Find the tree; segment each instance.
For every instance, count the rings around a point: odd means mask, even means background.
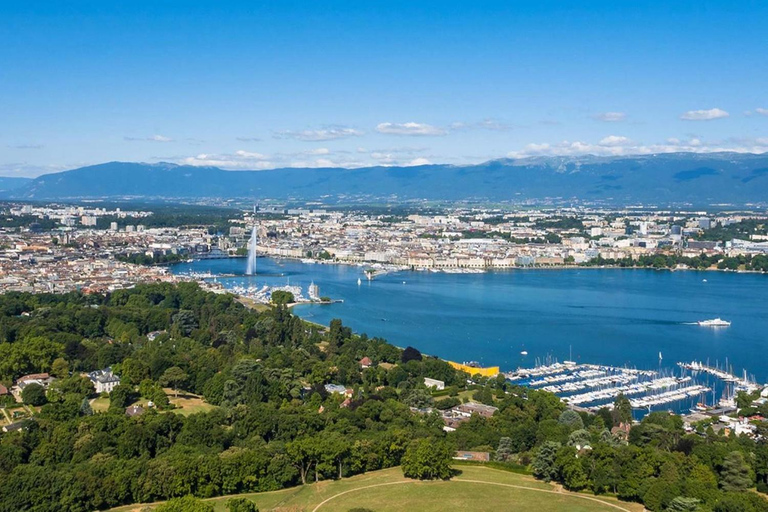
[[[408,346],[403,352],[401,358],[402,363],[406,363],[412,360],[418,361],[422,361],[422,354],[416,349],[410,346]]]
[[[286,291],[281,290],[277,290],[271,293],[271,300],[273,304],[280,305],[290,304],[296,301],[293,293]]]
[[[591,444],[591,437],[589,431],[584,429],[580,429],[572,432],[569,437],[568,444],[570,446],[578,447],[582,448]]]
[[[506,462],[510,460],[514,454],[514,450],[513,446],[512,439],[508,437],[501,437],[497,448],[495,456],[496,460],[502,462]]]
[[[63,379],[69,377],[69,364],[65,359],[61,358],[56,358],[53,362],[51,366],[50,374],[60,379]]]
[[[669,504],[666,510],[669,512],[695,512],[699,507],[700,500],[693,498],[680,496],[673,499]]]
[[[754,482],[751,474],[751,470],[742,453],[738,451],[733,451],[726,456],[723,462],[721,473],[721,486],[723,490],[737,492],[744,491],[752,487]]]
[[[434,400],[431,394],[427,390],[418,388],[413,390],[403,398],[403,402],[409,406],[421,409],[424,408],[429,407],[433,404]]]
[[[286,445],[286,451],[288,456],[291,460],[293,465],[299,472],[302,484],[306,484],[309,471],[318,463],[319,444],[317,440],[311,437],[302,437],[294,440]]]
[[[532,467],[534,476],[547,482],[557,478],[557,468],[555,464],[557,453],[562,444],[551,441],[545,441],[540,447],[534,459]]]
[[[35,406],[40,406],[46,404],[47,400],[44,387],[42,385],[35,383],[30,383],[25,386],[21,393],[22,400],[24,404]]]
[[[155,509],[156,512],[214,512],[214,508],[213,504],[204,501],[191,495],[189,495],[179,498],[174,498],[169,500]]]
[[[121,410],[125,409],[135,398],[135,394],[132,386],[122,383],[114,387],[110,394],[110,402],[109,409]]]
[[[84,416],[89,416],[93,415],[93,410],[87,397],[85,397],[82,401],[80,407],[80,414]]]
[[[193,311],[182,309],[172,317],[173,326],[178,329],[179,333],[184,336],[189,336],[193,330],[197,328],[198,326],[197,320]]]
[[[445,440],[439,440],[432,438],[425,438],[414,442],[408,446],[402,460],[402,469],[405,477],[425,480],[438,479],[449,480],[453,474],[450,465],[452,459],[453,451]]]
[[[259,510],[255,504],[251,501],[245,498],[238,497],[234,498],[231,498],[226,501],[226,505],[228,512],[259,512]]]
[[[627,397],[622,392],[615,398],[613,413],[614,419],[613,423],[618,424],[622,423],[631,424],[633,420],[631,403]]]
[[[178,387],[184,384],[188,378],[188,374],[179,367],[178,366],[174,366],[167,369],[160,378],[160,381],[162,385],[168,386],[173,388],[176,397],[178,397]]]
[[[567,409],[561,413],[558,419],[559,423],[568,427],[572,431],[584,429],[584,425],[583,421],[581,417],[575,410]]]

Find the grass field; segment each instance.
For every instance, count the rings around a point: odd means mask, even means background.
[[[203,401],[200,396],[185,392],[180,391],[178,397],[174,397],[174,391],[169,388],[163,388],[170,401],[176,408],[165,412],[170,412],[185,415],[185,416],[199,412],[203,412],[211,410],[214,406]],[[109,406],[109,397],[100,397],[91,401],[91,406],[94,412],[104,412],[108,410]],[[147,408],[147,400],[143,398],[134,403],[143,407]]]
[[[474,512],[496,512],[500,510],[531,510],[542,512],[643,511],[642,505],[621,502],[609,497],[597,497],[564,491],[554,485],[538,481],[529,476],[478,466],[459,466],[462,473],[449,481],[422,482],[403,478],[401,468],[392,468],[337,481],[327,481],[273,492],[241,495],[253,501],[262,512],[316,512],[345,511],[357,507],[364,507],[377,512],[402,512],[406,511],[441,512],[445,510],[470,510]],[[217,512],[225,512],[227,497],[212,499]],[[122,512],[146,510],[146,504],[113,509]]]

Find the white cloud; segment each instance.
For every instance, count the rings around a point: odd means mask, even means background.
[[[426,158],[420,157],[412,160],[405,165],[408,166],[414,166],[431,165],[432,163],[431,161]]]
[[[315,158],[317,159],[305,160],[301,160],[293,161],[288,164],[289,167],[298,168],[356,168],[370,166],[370,163],[353,160],[334,160],[327,158]]]
[[[209,154],[203,153],[193,156],[180,159],[179,163],[184,165],[199,166],[208,166],[219,167],[223,169],[236,170],[259,170],[273,167],[273,163],[269,161],[269,157],[260,153],[251,152],[239,150],[232,154]]]
[[[385,122],[377,125],[376,129],[379,133],[396,135],[417,136],[439,136],[446,135],[447,131],[445,129],[428,124],[412,122],[400,123],[395,123]]]
[[[145,137],[130,137],[128,136],[124,137],[124,140],[129,141],[138,141],[161,142],[171,142],[174,140],[169,137],[157,134],[151,136]]]
[[[239,150],[235,152],[236,157],[247,159],[264,160],[268,158],[260,153],[244,151],[245,150]]]
[[[512,129],[513,127],[496,119],[491,118],[487,118],[478,122],[455,122],[450,124],[450,128],[452,131],[456,131],[476,129],[483,129],[495,131],[507,131]]]
[[[602,139],[599,143],[599,145],[608,147],[615,146],[623,146],[628,144],[632,141],[628,138],[623,136],[610,135]]]
[[[355,129],[344,127],[328,127],[323,129],[295,131],[289,130],[274,132],[273,137],[277,139],[293,139],[305,141],[325,141],[360,136],[365,133]]]
[[[330,150],[327,148],[315,148],[317,149],[306,150],[308,151],[303,151],[302,154],[311,155],[326,155],[330,154]]]
[[[768,108],[756,108],[755,111],[757,113],[764,116],[768,116]]]
[[[261,138],[255,137],[236,137],[236,141],[237,140],[241,142],[258,142],[262,140]]]
[[[603,113],[596,114],[591,117],[596,120],[606,122],[620,122],[626,120],[627,116],[625,112],[605,112]]]
[[[690,121],[700,121],[711,120],[729,117],[729,113],[719,108],[713,108],[706,110],[693,110],[683,113],[680,117],[680,119]]]
[[[511,158],[522,158],[534,156],[579,156],[583,155],[612,156],[647,155],[663,153],[683,152],[700,153],[725,152],[750,153],[763,153],[768,152],[768,138],[745,139],[724,141],[705,142],[696,137],[685,140],[674,138],[667,139],[665,143],[645,145],[635,143],[626,137],[614,136],[608,136],[596,144],[580,141],[563,141],[555,144],[543,143],[526,145],[522,150],[509,152],[507,156]]]

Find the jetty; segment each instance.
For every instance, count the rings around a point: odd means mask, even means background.
[[[711,375],[727,383],[731,383],[735,384],[737,390],[752,392],[760,388],[756,383],[749,380],[746,375],[746,370],[741,378],[725,370],[715,367],[710,366],[701,362],[693,361],[691,362],[678,362],[677,365],[683,369],[698,373],[699,372]]]

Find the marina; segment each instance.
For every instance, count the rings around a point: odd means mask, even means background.
[[[739,390],[753,391],[759,387],[755,383],[739,378],[732,374],[700,363],[677,363],[683,374],[679,376],[670,374],[671,369],[658,371],[590,364],[581,364],[571,361],[538,365],[531,368],[521,368],[504,374],[511,383],[557,394],[564,403],[594,411],[603,407],[612,408],[616,398],[621,395],[627,396],[638,417],[656,409],[667,409],[679,412],[726,405],[732,402],[734,393]],[[707,404],[707,394],[716,387],[721,388],[728,399],[715,403],[714,394],[710,400],[711,404]],[[720,385],[716,386],[701,377],[713,376]]]

